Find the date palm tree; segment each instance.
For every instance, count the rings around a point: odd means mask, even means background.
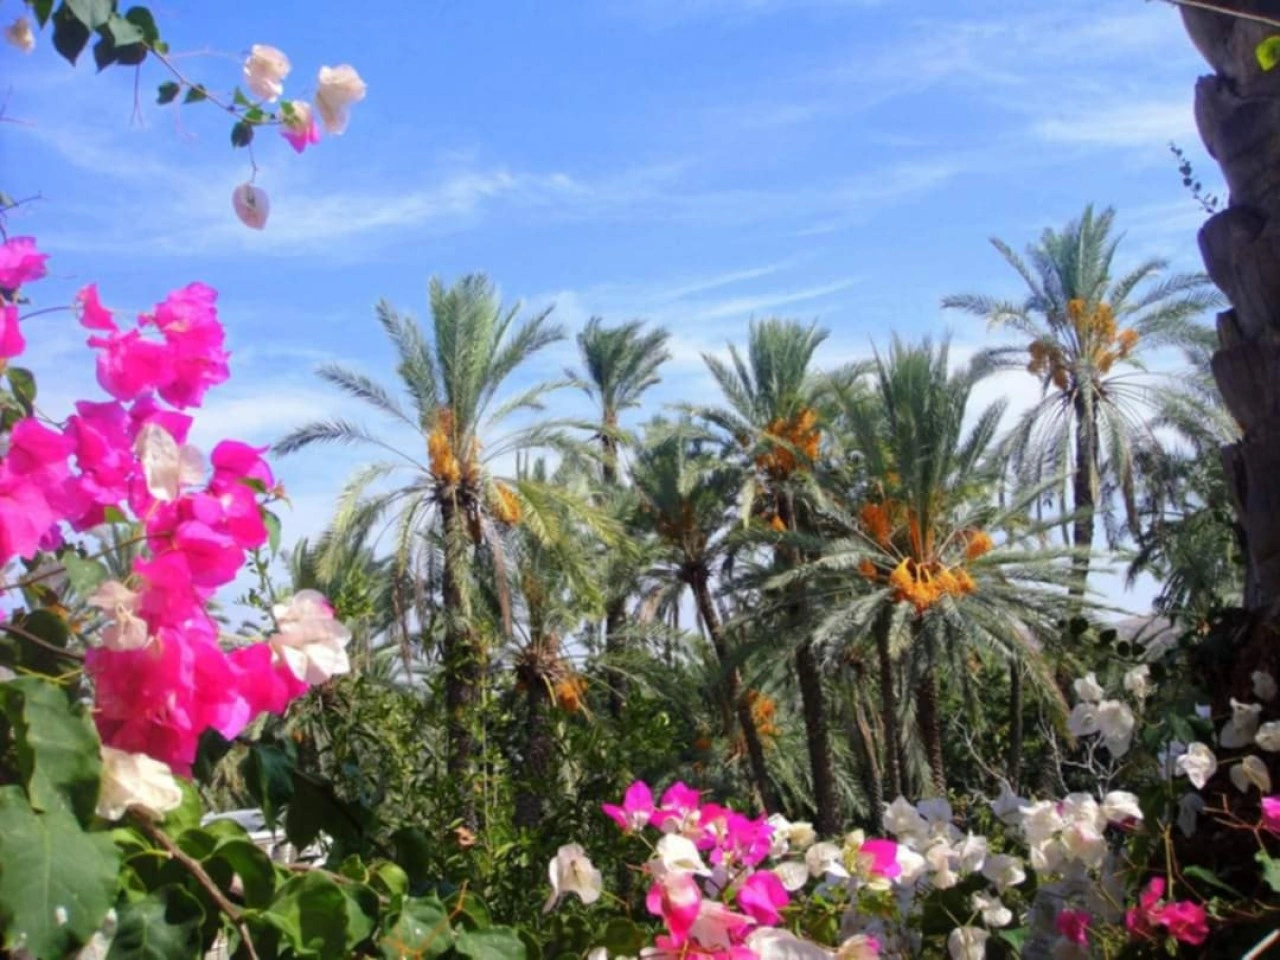
[[[1146,422],[1151,381],[1141,358],[1162,347],[1187,343],[1195,334],[1195,319],[1219,299],[1204,274],[1165,275],[1169,263],[1157,257],[1146,260],[1117,276],[1115,261],[1121,237],[1114,233],[1115,211],[1109,208],[1097,214],[1091,206],[1059,232],[1048,228],[1023,257],[997,238],[990,242],[1027,285],[1027,295],[1021,302],[970,294],[945,297],[943,305],[986,318],[992,326],[1011,329],[1021,341],[1018,345],[991,349],[981,359],[990,368],[1023,366],[1042,383],[1042,399],[1022,415],[1007,439],[1010,466],[1021,481],[1037,486],[1058,475],[1062,478],[1056,500],[1072,512],[1070,539],[1076,549],[1073,594],[1082,597],[1086,589],[1097,517],[1108,505],[1100,501],[1104,480],[1120,493],[1129,522],[1134,521],[1134,448],[1153,437]]]
[[[659,369],[671,356],[666,346],[669,335],[664,328],[646,329],[641,321],[632,321],[616,326],[605,326],[600,317],[592,317],[576,338],[583,372],[570,371],[571,379],[597,407],[598,426],[596,432],[601,454],[601,481],[607,493],[617,487],[620,480],[619,452],[628,435],[620,428],[619,415],[624,411],[638,407],[645,392],[660,382]],[[608,579],[616,585],[608,602],[605,619],[605,651],[615,658],[624,652],[626,607],[631,570],[618,568],[618,575]],[[616,670],[611,677],[610,709],[615,718],[619,716],[625,693],[625,676]],[[619,568],[621,557],[610,555],[609,563]]]
[[[1068,601],[1062,588],[1072,576],[1065,549],[1041,549],[1033,538],[1044,530],[1028,524],[1028,506],[1041,492],[1033,489],[1001,507],[992,496],[999,469],[991,457],[1004,404],[992,404],[965,427],[974,376],[972,370],[950,371],[947,344],[909,346],[895,341],[886,357],[877,357],[871,391],[834,390],[833,398],[846,448],[858,451],[867,480],[858,506],[843,507],[835,497],[824,500],[824,520],[835,534],[821,556],[796,573],[808,585],[811,608],[822,612],[814,633],[815,642],[848,658],[847,645],[869,639],[876,648],[889,789],[903,790],[896,695],[900,667],[911,681],[917,729],[929,764],[933,789],[941,794],[947,787],[938,683],[945,667],[959,680],[968,675],[964,659],[975,652],[1000,658],[1027,669],[1050,698],[1057,697],[1051,674],[1040,651],[1055,638]],[[861,589],[850,590],[850,573]]]
[[[758,800],[765,809],[777,809],[766,766],[763,745],[747,694],[742,689],[741,672],[733,654],[723,618],[712,589],[713,570],[726,554],[738,477],[735,470],[709,451],[714,437],[687,420],[674,425],[654,424],[654,439],[637,452],[632,476],[637,504],[637,525],[653,533],[658,543],[658,557],[647,578],[660,583],[666,604],[678,603],[680,593],[689,590],[723,675],[715,693],[725,734],[732,738],[734,719],[740,727]]]
[[[363,445],[376,449],[389,457],[360,470],[344,490],[335,522],[335,536],[341,537],[347,529],[388,520],[394,535],[393,554],[398,572],[421,566],[439,570],[444,696],[447,719],[448,772],[458,785],[464,811],[472,819],[475,811],[469,798],[475,747],[473,730],[486,653],[473,613],[473,567],[476,550],[489,549],[501,555],[500,530],[523,522],[538,536],[553,538],[562,528],[552,508],[565,498],[550,485],[495,476],[492,464],[517,452],[555,443],[568,422],[549,420],[504,429],[504,422],[519,411],[541,410],[545,394],[559,384],[541,382],[523,386],[501,401],[499,393],[534,354],[563,337],[562,329],[549,322],[549,309],[519,321],[519,307],[503,307],[489,279],[482,275],[468,275],[449,287],[433,277],[429,289],[431,328],[428,337],[416,321],[383,302],[377,308],[377,319],[394,348],[401,400],[386,386],[345,366],[330,363],[319,370],[320,378],[382,415],[391,431],[380,435],[346,418],[313,422],[296,429],[277,444],[277,452],[287,454],[319,444]]]
[[[769,525],[781,535],[774,547],[775,562],[780,569],[793,569],[803,562],[803,554],[788,535],[808,530],[809,518],[805,495],[821,441],[822,427],[818,419],[817,381],[811,368],[815,353],[828,333],[814,325],[775,318],[751,323],[746,356],[730,344],[728,363],[704,353],[704,359],[723,396],[724,406],[699,409],[700,415],[727,435],[728,458],[738,469],[741,502],[767,515]],[[810,639],[804,636],[804,610],[808,603],[802,583],[789,585],[784,605],[790,638],[795,642],[794,662],[802,703],[815,806],[815,828],[824,835],[833,835],[839,828],[839,803],[821,669]]]

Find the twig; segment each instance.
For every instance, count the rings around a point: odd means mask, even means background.
[[[1280,29],[1280,20],[1258,14],[1249,13],[1204,0],[1165,0],[1172,5],[1191,7],[1273,27]]]
[[[29,641],[59,656],[64,656],[68,658],[81,661],[85,659],[84,655],[78,652],[59,647],[22,628],[9,623],[0,623],[0,629],[13,634]]]
[[[236,928],[249,955],[252,960],[259,960],[240,909],[228,900],[200,863],[182,850],[162,831],[144,815],[134,814],[132,819],[147,835],[167,851],[171,857],[183,865],[206,891],[215,904],[231,921]]]

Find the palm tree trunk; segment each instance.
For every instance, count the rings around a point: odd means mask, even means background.
[[[894,672],[890,646],[890,629],[892,622],[892,609],[887,609],[878,616],[874,629],[878,659],[881,708],[881,722],[884,729],[887,782],[888,793],[895,799],[903,794],[902,768],[900,753],[900,739],[898,731]]]
[[[610,658],[616,659],[625,653],[626,598],[625,593],[610,600],[606,609],[605,630],[605,651]],[[604,429],[600,436],[602,451],[601,477],[603,486],[608,490],[618,485],[618,442],[611,432],[618,427],[616,412],[605,410],[603,418]],[[608,701],[610,715],[616,720],[620,718],[627,693],[627,678],[621,670],[611,670],[610,675],[610,689]]]
[[[921,738],[925,748],[931,775],[931,782],[934,792],[939,796],[946,796],[947,784],[944,767],[941,720],[938,709],[936,675],[933,665],[928,664],[917,683],[917,721]]]
[[[719,692],[727,735],[732,736],[730,704],[743,733],[753,784],[759,805],[766,813],[778,809],[768,775],[762,741],[749,705],[741,693],[741,678],[739,670],[735,666],[727,672],[724,691]],[[728,669],[730,662],[730,655],[719,616],[710,593],[707,570],[701,568],[692,572],[689,578],[699,612],[721,665]]]
[[[1009,666],[1010,676],[1010,740],[1008,764],[1008,773],[1012,791],[1016,793],[1019,787],[1022,763],[1024,731],[1023,726],[1023,688],[1021,664],[1017,659],[1011,661]]]
[[[1077,393],[1074,403],[1075,435],[1075,467],[1073,479],[1073,507],[1075,514],[1072,526],[1072,546],[1078,554],[1072,559],[1074,578],[1069,587],[1069,596],[1082,598],[1086,592],[1095,527],[1095,494],[1098,452],[1096,410],[1084,390]]]
[[[1208,274],[1230,301],[1231,308],[1218,315],[1219,348],[1212,358],[1213,373],[1226,404],[1242,428],[1242,440],[1222,450],[1227,477],[1247,549],[1245,606],[1252,610],[1270,609],[1280,596],[1280,429],[1273,412],[1280,408],[1280,251],[1275,239],[1280,222],[1280,120],[1280,85],[1276,74],[1262,71],[1254,53],[1261,41],[1278,31],[1273,27],[1199,9],[1182,8],[1184,23],[1197,47],[1216,72],[1199,80],[1196,89],[1196,120],[1207,149],[1220,165],[1229,190],[1230,205],[1210,218],[1200,231],[1200,246]],[[1224,0],[1224,6],[1277,16],[1275,5]]]
[[[471,828],[476,826],[473,756],[475,749],[473,730],[480,678],[480,654],[474,631],[464,579],[466,572],[467,535],[462,515],[452,499],[444,498],[440,508],[444,533],[443,596],[445,627],[444,632],[443,669],[446,715],[447,747],[447,772],[458,790],[461,817]]]
[[[854,688],[851,696],[852,706],[852,744],[855,754],[859,756],[863,764],[868,798],[871,807],[874,824],[880,826],[885,804],[883,772],[879,761],[876,740],[858,691],[863,687],[863,672],[859,667],[855,673]]]
[[[811,642],[804,638],[796,649],[795,665],[806,731],[807,750],[810,762],[815,808],[814,826],[820,836],[833,837],[840,829],[839,803],[829,735],[827,711],[820,669]],[[797,529],[797,520],[791,499],[786,495],[775,497],[779,516],[788,531]],[[803,630],[803,598],[793,590],[793,600],[788,606],[788,620],[792,630]],[[798,559],[790,549],[781,549],[778,554],[786,565],[794,566]]]
[[[532,829],[540,825],[543,818],[554,746],[551,739],[550,696],[546,677],[539,669],[529,669],[521,678],[525,686],[525,768],[521,773],[521,779],[514,802],[514,822],[516,826]],[[537,657],[536,663],[544,663],[544,657]]]

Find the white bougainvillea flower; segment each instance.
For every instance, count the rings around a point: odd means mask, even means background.
[[[1143,821],[1143,816],[1137,796],[1130,792],[1124,791],[1111,791],[1104,796],[1101,806],[1101,811],[1107,822],[1115,824],[1123,824],[1130,821]]]
[[[365,99],[367,86],[353,67],[344,64],[336,67],[321,67],[318,76],[318,84],[314,102],[322,124],[329,134],[342,134],[348,125],[350,105]]]
[[[960,869],[966,873],[973,873],[981,870],[989,851],[988,839],[970,832],[955,845],[955,851],[959,861]]]
[[[924,857],[931,871],[930,880],[935,889],[947,889],[956,885],[960,881],[960,876],[954,869],[957,859],[956,855],[950,844],[944,841],[938,841],[925,851]]]
[[[1140,664],[1127,671],[1123,678],[1124,689],[1139,700],[1144,699],[1151,694],[1154,688],[1150,680],[1150,670],[1148,665]]]
[[[1073,688],[1079,701],[1089,703],[1096,703],[1102,700],[1105,694],[1104,690],[1097,680],[1095,673],[1091,672],[1073,682]]]
[[[104,745],[101,749],[102,761],[102,777],[96,813],[105,820],[119,820],[131,809],[157,820],[181,805],[183,798],[182,790],[168,765],[145,755],[118,750]]]
[[[1219,742],[1222,747],[1228,749],[1240,749],[1252,743],[1259,727],[1261,709],[1261,705],[1256,703],[1243,703],[1233,698],[1230,701],[1232,709],[1232,717],[1222,729],[1219,736]]]
[[[274,103],[283,93],[283,81],[292,68],[290,62],[285,54],[276,48],[268,45],[256,44],[252,48],[243,68],[243,73],[245,84],[253,94],[261,100]]]
[[[608,949],[602,946],[591,949],[587,955],[587,960],[608,960]]]
[[[1263,796],[1270,794],[1272,783],[1270,775],[1265,763],[1255,755],[1250,755],[1231,768],[1229,775],[1234,786],[1242,793],[1247,793],[1251,786],[1257,788]]]
[[[1106,839],[1096,823],[1082,818],[1067,825],[1062,832],[1060,839],[1061,848],[1069,859],[1078,861],[1091,869],[1100,867],[1107,853]]]
[[[693,841],[681,834],[666,834],[657,842],[656,853],[657,860],[665,871],[691,873],[709,877],[711,873]]]
[[[843,864],[843,851],[841,847],[829,841],[823,841],[811,845],[805,854],[805,864],[811,876],[817,878],[825,876],[829,874],[841,877],[847,877],[848,873]]]
[[[969,926],[962,926],[952,930],[948,937],[947,947],[950,960],[984,960],[987,942],[991,934],[987,930]]]
[[[994,897],[980,891],[974,893],[971,898],[972,910],[981,914],[983,921],[988,927],[1001,928],[1009,925],[1013,919],[1013,914],[998,897]]]
[[[758,927],[745,939],[745,945],[758,956],[760,960],[832,960],[833,952],[807,940],[803,940],[784,928],[768,927]]]
[[[234,211],[241,222],[252,229],[261,230],[265,227],[270,211],[270,201],[266,191],[248,182],[241,184],[234,189],[232,197]]]
[[[182,489],[199,483],[204,477],[203,461],[199,450],[189,444],[179,445],[176,440],[165,428],[154,422],[148,422],[139,432],[134,448],[141,464],[148,491],[155,499],[165,502],[172,502],[178,498]]]
[[[1023,862],[1020,858],[1006,854],[995,854],[988,857],[982,869],[982,875],[995,885],[998,891],[1002,894],[1011,887],[1018,886],[1026,880],[1026,875]]]
[[[1024,834],[1029,843],[1036,843],[1049,838],[1058,833],[1064,825],[1064,820],[1060,812],[1059,803],[1047,800],[1042,800],[1030,804],[1022,811],[1021,826]]]
[[[1198,814],[1206,807],[1205,802],[1198,792],[1189,792],[1180,797],[1176,821],[1179,828],[1188,839],[1195,833]]]
[[[576,894],[584,904],[592,904],[600,897],[602,889],[602,875],[588,858],[583,847],[577,843],[560,846],[556,855],[549,863],[548,873],[552,888],[552,893],[544,905],[543,913],[550,912],[564,895]]]
[[[905,842],[911,839],[922,839],[928,834],[928,824],[917,808],[900,795],[891,803],[886,806],[882,820],[884,829]]]
[[[776,813],[768,816],[767,823],[771,829],[770,840],[770,855],[774,857],[783,857],[789,850],[789,831],[792,823],[782,814]]]
[[[1007,782],[1001,781],[1001,793],[996,799],[989,802],[994,815],[1002,822],[1009,826],[1017,825],[1021,819],[1021,811],[1029,805],[1029,801],[1015,793]]]
[[[1277,695],[1277,685],[1275,679],[1269,672],[1261,671],[1254,671],[1251,676],[1253,693],[1260,700],[1269,702],[1275,699]]]
[[[1255,735],[1254,741],[1262,749],[1269,752],[1280,752],[1280,721],[1270,721],[1261,725]]]
[[[277,656],[285,662],[295,677],[313,686],[323,683],[334,676],[349,673],[350,664],[346,648],[352,635],[345,625],[335,619],[332,609],[322,594],[313,590],[297,591],[287,603],[275,605],[272,610],[279,631],[267,639]]]
[[[791,892],[795,892],[803,888],[810,879],[810,870],[804,862],[789,860],[777,864],[772,868],[774,873],[778,876],[785,889]]]
[[[1099,732],[1098,704],[1090,702],[1080,702],[1072,709],[1068,717],[1067,724],[1068,730],[1074,737],[1087,737]]]
[[[20,16],[3,31],[7,42],[24,53],[30,53],[34,49],[36,41],[30,20],[25,16]]]
[[[798,851],[804,850],[811,846],[817,839],[817,834],[811,823],[801,821],[790,824],[787,837],[790,847]]]
[[[115,651],[136,650],[146,646],[149,641],[147,623],[135,615],[140,596],[118,581],[108,580],[100,585],[86,600],[88,604],[102,610],[110,620],[101,633],[102,643],[105,648]]]
[[[1197,742],[1189,745],[1185,754],[1179,757],[1176,762],[1177,772],[1186,776],[1197,789],[1202,789],[1207,781],[1212,778],[1217,769],[1217,761],[1212,749],[1202,743]]]
[[[927,866],[925,859],[922,855],[905,844],[899,843],[897,847],[895,860],[899,868],[899,875],[893,880],[900,886],[906,887],[913,884],[923,876]]]
[[[1121,701],[1107,700],[1097,704],[1097,719],[1099,732],[1102,736],[1104,745],[1115,758],[1123,757],[1129,750],[1135,725],[1135,718],[1129,707]]]

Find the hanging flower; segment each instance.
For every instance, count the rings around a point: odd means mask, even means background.
[[[350,105],[365,99],[367,87],[354,68],[346,64],[335,67],[321,67],[318,77],[318,86],[314,102],[326,132],[335,135],[343,134],[348,124]]]
[[[265,227],[270,211],[270,201],[266,192],[253,184],[245,182],[236,187],[232,194],[233,209],[242,223],[252,229],[261,230]]]
[[[552,891],[543,909],[544,914],[550,912],[564,895],[576,894],[582,902],[589,905],[599,899],[602,891],[602,875],[589,859],[580,844],[569,844],[560,847],[555,857],[550,861],[548,870]]]
[[[1178,772],[1186,776],[1197,789],[1202,789],[1217,770],[1217,760],[1212,750],[1204,744],[1199,742],[1190,744],[1185,753],[1176,760],[1176,767]]]

